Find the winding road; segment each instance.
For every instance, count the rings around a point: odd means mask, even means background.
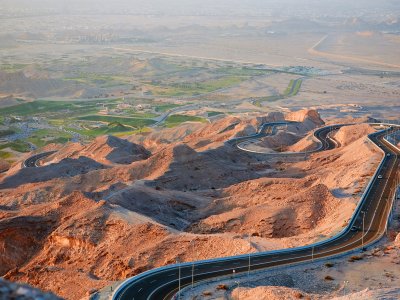
[[[291,123],[295,123],[297,122],[280,121],[278,122],[274,122],[266,123],[262,124],[257,133],[248,136],[238,137],[229,140],[225,143],[232,146],[236,146],[243,142],[251,140],[259,139],[263,137],[272,135],[274,133],[274,129],[275,127],[285,125]]]
[[[276,127],[291,124],[295,124],[299,122],[291,121],[281,121],[279,122],[275,122],[265,123],[262,125],[257,133],[249,136],[239,137],[228,140],[226,143],[239,149],[243,151],[271,156],[278,156],[282,157],[289,156],[303,156],[306,154],[308,154],[329,149],[329,147],[340,147],[339,143],[330,137],[331,132],[339,129],[341,127],[349,124],[334,125],[323,127],[318,129],[313,132],[313,135],[320,145],[318,148],[304,152],[272,152],[258,151],[247,149],[243,145],[250,141],[255,141],[263,137],[275,135],[276,131]],[[330,145],[326,144],[330,142]]]
[[[23,162],[23,167],[26,168],[31,168],[38,167],[38,161],[56,152],[57,151],[50,151],[46,152],[43,152],[32,156],[27,159]]]
[[[316,259],[343,255],[369,246],[377,241],[384,235],[392,206],[394,186],[399,179],[399,163],[398,156],[400,151],[392,145],[384,140],[387,131],[385,130],[369,135],[369,139],[381,148],[383,155],[382,160],[361,199],[348,225],[342,232],[330,239],[314,244],[302,247],[230,257],[171,265],[145,272],[126,280],[117,288],[112,297],[113,300],[122,299],[149,300],[172,299],[180,289],[195,282],[223,276],[280,266],[310,261]],[[345,125],[338,125],[323,128],[316,131],[315,135],[320,141],[322,145],[318,151],[333,149],[338,146],[328,135],[330,131]],[[257,134],[246,138],[251,139],[268,134],[272,124],[265,124]],[[234,145],[246,139],[240,138],[228,142]]]

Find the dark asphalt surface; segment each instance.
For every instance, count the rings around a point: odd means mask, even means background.
[[[274,134],[272,133],[273,129],[275,126],[284,125],[291,123],[297,123],[295,122],[281,121],[283,122],[275,122],[267,123],[263,124],[257,133],[253,135],[249,136],[237,137],[230,140],[226,142],[228,144],[234,146],[238,144],[247,140],[256,139],[257,139]]]
[[[38,167],[36,163],[41,159],[42,159],[56,152],[57,151],[48,151],[50,152],[45,152],[34,155],[30,157],[24,161],[23,166],[26,168],[31,168]]]
[[[399,165],[398,155],[397,151],[383,140],[384,133],[377,133],[371,138],[376,144],[380,144],[382,149],[391,155],[385,157],[380,173],[384,178],[380,179],[375,178],[363,203],[355,213],[354,223],[349,224],[345,231],[332,240],[300,248],[295,248],[266,253],[252,254],[250,260],[250,269],[253,270],[307,261],[318,258],[327,257],[344,253],[376,241],[385,233],[387,219],[390,212],[391,201],[388,197],[396,176]],[[233,274],[233,269],[236,273],[249,272],[249,260],[248,255],[237,257],[229,257],[210,262],[197,261],[192,264],[181,266],[173,266],[169,269],[153,273],[132,282],[116,294],[114,299],[135,300],[150,299],[154,300],[171,299],[178,289],[179,285],[178,274],[181,274],[180,287],[191,284],[193,275],[194,282],[224,275]],[[316,135],[323,143],[323,150],[328,150],[336,147],[335,143],[327,137],[330,129],[319,131]],[[360,230],[354,231],[349,229],[354,225]],[[365,212],[364,223],[362,212]]]

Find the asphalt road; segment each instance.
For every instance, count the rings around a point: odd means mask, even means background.
[[[57,151],[48,151],[50,152],[45,152],[34,155],[30,157],[23,162],[23,167],[27,168],[31,168],[38,167],[37,163],[39,160],[44,158],[56,152]]]
[[[198,104],[191,104],[189,105],[182,106],[180,107],[174,108],[166,112],[160,116],[154,119],[155,121],[156,119],[156,123],[152,124],[151,127],[155,127],[159,126],[163,123],[165,122],[165,121],[170,115],[178,112],[196,109],[200,108]]]
[[[296,152],[290,153],[282,152],[273,153],[270,152],[266,153],[248,150],[240,147],[240,144],[250,140],[256,140],[266,136],[270,136],[273,135],[276,127],[289,124],[295,124],[298,122],[284,121],[278,122],[266,123],[261,126],[258,132],[255,135],[234,138],[228,141],[227,140],[227,144],[238,148],[244,151],[252,152],[253,153],[266,154],[270,156],[278,156],[282,157],[287,156],[302,156],[306,153],[302,152]],[[307,154],[320,151],[331,149],[335,148],[340,146],[338,142],[329,137],[330,132],[337,130],[341,127],[347,124],[340,124],[342,125],[328,126],[315,130],[313,135],[321,142],[321,146],[314,150],[307,151]]]
[[[273,134],[273,130],[275,126],[285,125],[291,123],[295,123],[297,122],[279,121],[281,122],[276,122],[266,123],[261,126],[257,133],[254,134],[249,136],[237,137],[227,141],[226,143],[233,146],[237,146],[238,144],[248,140],[257,139],[267,136],[271,135]]]
[[[384,234],[391,206],[391,200],[389,196],[395,182],[399,166],[398,151],[383,140],[384,133],[377,133],[370,138],[385,151],[386,155],[379,173],[383,178],[374,177],[371,187],[365,199],[355,212],[355,216],[343,232],[334,239],[308,246],[256,254],[233,257],[223,258],[211,261],[200,261],[162,268],[157,272],[153,272],[133,279],[115,293],[113,299],[133,299],[137,300],[146,299],[158,300],[163,299],[171,299],[180,287],[202,280],[235,273],[240,273],[272,267],[307,261],[314,259],[339,255],[372,243],[378,240]],[[330,130],[320,130],[316,136],[321,140],[324,150],[332,149],[337,146],[333,140],[328,138]],[[357,229],[352,231],[352,227]]]

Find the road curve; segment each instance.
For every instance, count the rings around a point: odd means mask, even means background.
[[[399,159],[397,159],[400,151],[384,140],[385,130],[369,135],[369,139],[381,148],[384,153],[383,159],[366,190],[348,226],[339,234],[332,238],[315,244],[302,247],[245,255],[172,265],[148,271],[128,279],[121,284],[113,294],[112,299],[156,300],[173,298],[178,289],[192,283],[221,276],[242,273],[250,271],[291,264],[340,255],[371,245],[383,236],[387,226],[387,222],[392,206],[391,188],[398,178]],[[336,147],[335,142],[326,138],[330,130],[320,130],[319,138],[323,146],[321,150],[327,150]],[[378,179],[378,175],[382,175],[382,179]]]
[[[57,151],[47,151],[49,152],[45,152],[34,155],[30,157],[23,162],[23,167],[26,168],[32,168],[39,167],[37,163],[38,163],[38,161],[56,152]]]
[[[241,143],[250,140],[258,139],[263,137],[272,135],[275,127],[278,126],[286,125],[292,123],[296,123],[298,122],[282,121],[277,121],[279,122],[274,122],[266,123],[262,124],[259,129],[255,134],[247,136],[237,137],[231,139],[227,141],[226,140],[226,144],[233,146],[236,146]]]
[[[318,148],[304,152],[270,152],[258,151],[247,149],[241,145],[248,141],[258,140],[263,137],[268,136],[275,134],[275,128],[279,126],[298,123],[299,122],[287,121],[278,122],[266,123],[262,124],[259,131],[253,135],[235,138],[231,139],[227,143],[240,149],[240,150],[256,154],[261,154],[271,156],[278,156],[282,157],[287,156],[304,156],[304,155],[324,150],[330,147],[327,143],[334,147],[340,147],[339,143],[330,137],[330,132],[337,130],[341,127],[349,125],[349,124],[332,125],[319,128],[313,132],[313,136],[318,142],[320,144]]]

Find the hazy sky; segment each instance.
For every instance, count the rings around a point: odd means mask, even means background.
[[[294,15],[298,12],[299,16],[307,13],[311,15],[318,14],[332,15],[343,14],[347,15],[352,14],[360,14],[379,13],[386,14],[398,12],[400,7],[400,0],[0,0],[0,12],[5,17],[11,10],[15,13],[22,13],[26,14],[43,12],[75,14],[100,13],[127,14],[157,14],[180,15],[199,15],[203,14],[212,15],[241,15],[284,14],[287,12]]]

